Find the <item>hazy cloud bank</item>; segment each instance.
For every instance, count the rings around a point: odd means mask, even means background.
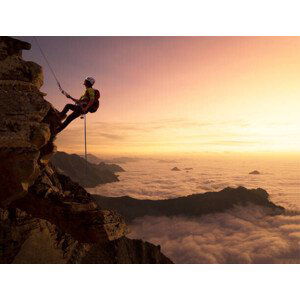
[[[135,238],[142,238],[155,244],[160,244],[164,253],[176,263],[300,263],[300,214],[292,216],[287,215],[275,216],[267,216],[262,208],[258,207],[239,207],[225,213],[212,214],[195,219],[190,219],[182,217],[145,217],[134,221],[131,227],[130,237]]]

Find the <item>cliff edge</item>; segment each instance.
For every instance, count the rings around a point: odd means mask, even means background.
[[[99,208],[88,193],[78,184],[73,182],[70,178],[56,172],[50,161],[51,156],[56,152],[54,128],[61,122],[54,107],[44,99],[45,95],[39,90],[43,83],[43,76],[42,69],[37,63],[24,61],[22,57],[22,51],[31,49],[31,44],[19,40],[7,37],[0,37],[0,181],[0,263],[172,263],[169,259],[161,253],[160,247],[140,240],[126,239],[127,227],[122,216],[115,212]]]

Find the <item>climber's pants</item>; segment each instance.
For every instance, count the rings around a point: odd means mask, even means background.
[[[73,120],[77,118],[82,114],[83,114],[82,108],[80,106],[71,104],[67,104],[62,111],[61,114],[64,115],[70,110],[72,110],[73,111],[59,127],[57,130],[57,132],[59,132],[61,131],[69,125]]]

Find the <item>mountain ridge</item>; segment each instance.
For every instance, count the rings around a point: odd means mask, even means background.
[[[254,189],[249,189],[241,186],[237,188],[232,188],[228,187],[218,192],[208,192],[200,194],[196,194],[169,199],[161,200],[140,200],[128,196],[118,197],[108,197],[97,195],[91,195],[102,208],[111,209],[123,215],[128,223],[129,222],[136,218],[147,216],[184,216],[193,217],[213,213],[222,212],[238,205],[242,206],[249,205],[257,205],[262,206],[268,209],[270,213],[275,214],[284,213],[284,207],[275,204],[269,200],[269,195],[265,190],[260,188]]]

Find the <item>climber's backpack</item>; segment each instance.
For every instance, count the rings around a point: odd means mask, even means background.
[[[95,98],[93,103],[91,107],[90,106],[89,111],[90,113],[94,113],[98,110],[100,102],[99,104],[100,93],[99,90],[95,89],[94,90],[95,94]]]

